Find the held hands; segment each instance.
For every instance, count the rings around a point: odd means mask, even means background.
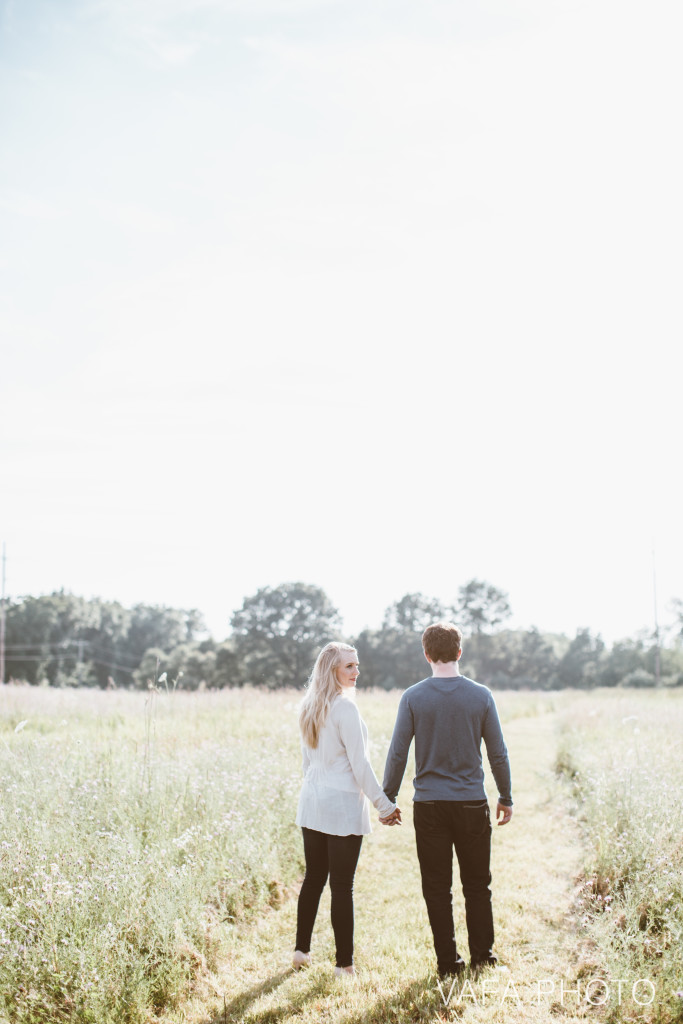
[[[503,805],[498,801],[496,811],[496,818],[500,819],[502,814],[502,819],[497,821],[498,826],[508,824],[512,816],[513,812],[513,807]]]
[[[395,810],[388,817],[379,817],[379,820],[382,824],[391,826],[396,825],[402,825],[402,818],[400,808],[397,806]]]
[[[502,804],[498,802],[496,811],[497,825],[506,825],[511,819],[513,814],[513,808]],[[402,824],[402,815],[398,805],[393,813],[386,817],[379,817],[380,823],[390,826]]]
[[[513,808],[502,804],[498,802],[496,811],[497,825],[506,825],[511,819],[513,814]],[[380,823],[390,826],[402,824],[402,815],[398,805],[393,813],[386,817],[379,817]]]

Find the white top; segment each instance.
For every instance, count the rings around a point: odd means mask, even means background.
[[[299,801],[296,819],[296,825],[333,835],[363,835],[371,832],[369,801],[373,803],[381,818],[390,815],[397,806],[388,799],[376,777],[368,758],[368,730],[353,699],[340,693],[333,701],[326,721],[319,735],[318,747],[314,749],[302,743],[304,779]]]

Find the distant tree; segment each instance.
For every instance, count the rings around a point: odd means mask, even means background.
[[[382,629],[411,634],[416,633],[422,634],[428,625],[443,618],[445,611],[443,604],[437,599],[426,597],[420,593],[409,593],[388,607],[384,614]]]
[[[157,685],[160,678],[166,672],[168,678],[168,672],[166,667],[167,655],[161,648],[151,648],[147,649],[140,662],[139,666],[133,673],[133,683],[137,688],[147,690]]]
[[[358,688],[390,688],[392,684],[387,681],[387,666],[383,656],[384,648],[382,630],[365,629],[351,641],[358,654],[360,674],[357,683]]]
[[[34,683],[46,680],[52,684],[76,677],[80,670],[84,682],[89,674],[89,666],[86,662],[88,631],[99,626],[99,610],[96,604],[61,590],[51,594],[36,597],[26,596],[9,603],[6,619],[6,677],[22,679]]]
[[[137,604],[130,610],[130,623],[126,639],[126,647],[130,658],[140,660],[148,648],[159,648],[168,653],[179,645],[195,640],[198,634],[204,632],[206,628],[200,613],[196,609],[187,610],[155,605]]]
[[[231,638],[217,646],[213,681],[213,685],[219,688],[236,687],[244,684],[244,677],[241,662],[236,650],[235,639]]]
[[[642,638],[629,638],[614,643],[609,651],[604,653],[601,662],[599,676],[599,684],[603,686],[612,686],[621,685],[626,677],[646,669],[646,653]]]
[[[405,688],[429,675],[428,665],[424,657],[421,638],[426,626],[444,617],[444,607],[438,600],[416,593],[408,593],[385,610],[381,630],[364,630],[354,642],[358,652],[360,667],[359,685],[387,688]]]
[[[669,686],[674,685],[679,686],[683,686],[683,641],[677,640],[674,644],[661,650],[661,668],[662,684]],[[650,660],[648,655],[648,664]]]
[[[636,688],[653,687],[656,685],[656,680],[655,675],[644,669],[636,669],[625,676],[621,681],[621,685],[625,687],[632,687]]]
[[[557,675],[558,659],[553,645],[547,637],[540,633],[536,626],[531,629],[518,633],[519,645],[512,658],[511,669],[512,678],[516,687],[526,687],[542,689],[552,689],[556,685]]]
[[[559,686],[575,688],[591,688],[599,683],[605,647],[604,643],[599,636],[591,636],[589,629],[578,629],[575,638],[571,641],[567,650],[559,662],[557,668],[557,675]]]
[[[505,688],[510,686],[510,668],[512,653],[512,642],[509,634],[504,632],[492,634],[474,632],[470,635],[464,634],[460,667],[462,674],[486,685],[497,688]]]
[[[246,682],[271,688],[290,686],[301,687],[308,678],[319,649],[331,640],[340,638],[341,618],[322,588],[300,582],[295,582],[260,589],[256,594],[245,599],[241,609],[235,612],[231,620],[236,654],[243,668],[243,677]]]
[[[199,612],[143,605],[130,610],[115,602],[106,602],[96,598],[87,600],[61,590],[48,595],[19,598],[10,603],[7,616],[7,676],[35,683],[45,680],[52,685],[98,685],[105,688],[112,677],[117,684],[129,685],[136,680],[135,674],[148,648],[159,649],[166,654],[183,643],[191,643],[204,627]]]
[[[216,657],[216,646],[213,641],[209,640],[198,643],[187,643],[179,645],[171,651],[168,657],[164,661],[164,669],[166,673],[166,678],[164,684],[170,688],[188,690],[204,689],[212,685],[215,673]]]
[[[103,688],[107,686],[111,678],[118,685],[130,685],[133,678],[133,672],[139,660],[132,658],[128,649],[127,638],[131,620],[131,612],[117,602],[106,602],[99,599],[92,599],[89,603],[96,611],[96,620],[90,625],[79,630],[79,635],[86,640],[85,654],[89,667],[89,676],[93,683]]]
[[[159,657],[163,666],[158,672],[181,672],[180,663],[197,644],[197,636],[206,630],[201,613],[195,609],[171,608],[165,605],[137,604],[130,608],[124,608],[119,604],[99,602],[99,628],[88,632],[88,649],[92,662],[92,672],[100,686],[105,686],[112,677],[118,684],[146,686],[149,678],[155,679],[152,669]],[[174,651],[178,651],[174,663],[170,659]],[[188,689],[190,676],[186,672]]]
[[[461,627],[464,633],[477,633],[492,632],[510,617],[511,611],[508,595],[488,582],[474,578],[459,588],[457,600],[451,610],[456,623]]]
[[[478,681],[495,689],[514,688],[550,689],[556,684],[557,657],[553,646],[547,638],[536,629],[525,631],[515,631],[507,630],[492,634],[476,633],[463,643],[463,674],[471,675]]]
[[[683,639],[683,600],[676,598],[671,602],[671,608],[674,615],[674,627],[678,633],[678,637]]]

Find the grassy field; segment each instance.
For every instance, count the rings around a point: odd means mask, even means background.
[[[208,1024],[224,1022],[369,1024],[447,1020],[545,1022],[551,1019],[662,1022],[683,1021],[683,819],[678,795],[683,779],[683,692],[503,693],[498,698],[513,767],[515,816],[493,835],[493,891],[500,969],[439,991],[412,835],[410,768],[400,798],[407,822],[401,829],[378,827],[364,843],[356,881],[356,979],[347,983],[333,977],[333,945],[326,894],[316,927],[313,968],[295,975],[289,968],[302,863],[301,841],[293,822],[300,780],[295,694],[241,690],[199,694],[99,692],[6,687],[0,691],[0,760],[4,788],[0,808],[0,1022],[34,1022]],[[399,695],[359,691],[358,702],[370,729],[373,762],[380,775]],[[456,887],[456,935],[466,954],[463,904]]]

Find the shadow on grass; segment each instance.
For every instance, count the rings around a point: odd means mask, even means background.
[[[279,973],[240,993],[229,1001],[225,1001],[223,1006],[205,1024],[232,1024],[247,1012],[250,1005],[256,1001],[262,996],[268,994],[284,982],[291,974],[290,969]]]
[[[432,973],[403,985],[398,985],[393,994],[370,1000],[371,993],[367,992],[362,1008],[345,1012],[341,1011],[336,1024],[386,1024],[390,1021],[402,1024],[425,1024],[444,1019],[441,1014],[445,1009],[444,1003],[438,989],[436,976]],[[448,998],[450,983],[445,984],[444,992]],[[451,1016],[447,1019],[458,1019]]]
[[[324,976],[312,979],[304,992],[299,991],[293,1000],[289,999],[279,1006],[252,1013],[249,1008],[262,997],[272,992],[294,974],[293,969],[287,969],[244,991],[224,1003],[212,1017],[207,1020],[205,1024],[237,1024],[247,1018],[251,1024],[268,1024],[276,1022],[295,1012],[305,1003],[312,999],[328,994],[328,979]]]
[[[362,975],[358,987],[351,985],[344,991],[349,983],[341,981],[328,974],[309,975],[306,986],[293,993],[289,991],[286,998],[278,1005],[258,1010],[250,1009],[260,997],[273,991],[293,973],[287,970],[241,993],[225,1004],[206,1024],[239,1024],[244,1021],[250,1024],[279,1024],[302,1014],[307,1004],[319,999],[337,995],[347,1003],[339,1006],[335,1019],[338,1024],[386,1024],[387,1020],[410,1024],[426,1024],[439,1018],[439,1012],[445,1009],[434,974],[430,974],[406,984],[397,983],[395,991],[388,995],[373,998],[373,990],[363,985]],[[362,1006],[352,1006],[360,1001]],[[444,991],[448,995],[448,985]]]

